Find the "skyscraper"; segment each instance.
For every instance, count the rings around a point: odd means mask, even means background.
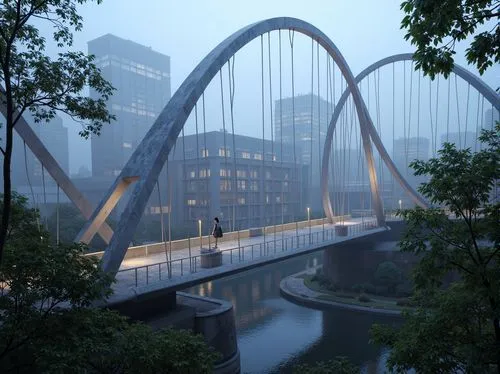
[[[301,163],[310,166],[311,180],[312,186],[319,186],[320,180],[320,152],[322,156],[325,138],[328,125],[327,110],[329,103],[317,95],[311,94],[307,94],[283,99],[275,101],[274,121],[275,127],[275,142],[279,143],[282,137],[284,144],[293,144],[294,138],[297,149],[300,148],[300,152],[296,152],[297,163]]]
[[[92,174],[96,177],[113,177],[118,175],[120,171],[168,101],[171,95],[170,72],[170,57],[162,54],[140,44],[114,36],[110,33],[88,42],[88,52],[96,56],[95,63],[101,70],[103,76],[116,90],[108,102],[108,110],[117,117],[115,121],[109,125],[104,125],[100,136],[92,136],[91,140],[92,154]],[[96,92],[91,91],[89,96],[97,98]]]

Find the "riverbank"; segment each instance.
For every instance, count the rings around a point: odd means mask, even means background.
[[[405,308],[396,304],[396,301],[390,301],[387,299],[377,299],[376,296],[369,295],[369,301],[360,301],[353,297],[345,297],[337,296],[335,293],[324,290],[312,289],[306,285],[307,279],[314,275],[309,271],[305,271],[287,277],[281,280],[280,285],[280,293],[287,299],[295,303],[312,308],[319,309],[346,309],[359,312],[372,313],[389,316],[400,316]]]

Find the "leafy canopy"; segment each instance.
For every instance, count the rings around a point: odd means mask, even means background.
[[[95,301],[102,300],[111,294],[111,279],[102,272],[101,268],[95,259],[83,255],[86,248],[75,244],[68,246],[54,246],[47,233],[39,229],[37,211],[27,208],[27,198],[14,193],[12,221],[3,262],[0,266],[0,372],[34,373],[38,372],[79,373],[211,373],[214,361],[218,356],[205,343],[202,337],[186,331],[165,330],[153,332],[150,327],[139,323],[132,323],[115,312],[91,307]]]
[[[500,29],[499,25],[500,13],[500,0],[407,0],[402,2],[401,7],[405,14],[400,26],[408,31],[404,37],[417,47],[414,56],[417,69],[421,68],[424,72],[434,78],[436,74],[442,73],[447,77],[453,68],[456,43],[472,36],[472,41],[466,50],[466,56],[468,63],[475,65],[481,74],[489,67],[500,62]]]
[[[391,369],[401,373],[413,368],[420,373],[484,373],[500,371],[500,205],[498,197],[498,182],[500,178],[500,125],[498,122],[494,130],[483,132],[480,139],[487,147],[473,155],[469,149],[457,150],[453,144],[445,144],[438,157],[427,161],[416,161],[411,164],[417,175],[430,175],[430,180],[418,189],[435,207],[425,210],[418,207],[400,212],[407,225],[407,230],[400,244],[402,250],[420,255],[421,259],[414,271],[416,310],[405,313],[405,323],[399,331],[380,326],[373,326],[374,341],[391,348],[388,364]]]
[[[99,70],[93,62],[94,58],[79,51],[68,51],[73,42],[73,31],[79,31],[83,28],[82,18],[77,11],[77,5],[88,2],[85,0],[5,0],[0,5],[0,82],[3,88],[1,98],[5,102],[13,99],[12,113],[17,111],[12,120],[7,119],[7,126],[15,126],[20,116],[26,110],[32,111],[36,121],[50,120],[59,111],[64,112],[82,124],[81,136],[87,137],[92,133],[99,134],[103,123],[110,122],[113,118],[106,109],[106,102],[113,90],[112,86],[101,77]],[[54,60],[45,54],[47,40],[36,26],[41,23],[53,25],[53,40],[61,50]],[[100,97],[92,100],[83,90],[88,86]]]

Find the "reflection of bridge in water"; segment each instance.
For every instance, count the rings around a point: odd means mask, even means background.
[[[427,206],[426,201],[416,192],[408,171],[408,163],[415,157],[426,158],[441,148],[437,129],[446,129],[441,135],[461,148],[481,149],[481,145],[474,139],[479,131],[492,126],[500,107],[500,96],[476,76],[457,65],[449,78],[439,77],[434,83],[413,69],[412,54],[394,55],[375,63],[355,77],[334,42],[314,26],[298,19],[282,17],[258,22],[241,29],[222,42],[201,61],[175,93],[95,209],[75,187],[24,120],[16,126],[16,130],[52,177],[88,220],[76,239],[88,244],[98,232],[108,244],[102,256],[103,270],[117,275],[117,293],[151,292],[161,286],[174,290],[321,248],[336,242],[370,234],[376,230],[366,231],[366,222],[355,221],[346,237],[336,236],[333,226],[336,216],[350,216],[354,211],[367,212],[380,231],[385,229],[387,212],[412,204]],[[177,217],[173,215],[172,201],[185,200],[187,211],[202,212],[205,220],[222,212],[234,229],[233,240],[222,244],[222,264],[218,268],[201,270],[200,256],[192,253],[195,240],[172,251],[171,228]],[[256,52],[260,79],[262,126],[262,149],[252,154],[235,140],[238,132],[244,133],[249,125],[238,111],[238,103],[235,99],[235,55],[260,38],[260,50]],[[140,220],[156,188],[163,242],[150,247],[169,247],[164,256],[146,254],[139,259],[126,259],[130,244]],[[205,94],[215,85],[220,91],[221,116],[213,123],[222,124],[224,147],[209,155],[206,140]],[[281,227],[281,235],[271,237],[264,227],[265,238],[242,238],[239,222],[242,214],[259,216],[266,227]],[[306,76],[312,99],[308,108],[295,108],[297,70],[305,60],[307,68],[299,76]],[[328,223],[307,228],[297,221],[315,205],[321,206]],[[185,166],[190,156],[193,169],[182,171],[181,180],[175,185],[169,166],[177,151]],[[106,219],[127,191],[129,195],[114,232],[106,225]],[[196,148],[186,150],[184,132],[196,135]],[[311,59],[295,59],[303,41]],[[206,169],[206,161],[213,156],[218,168]],[[288,96],[291,103],[289,113],[284,113],[284,99]],[[218,195],[208,195],[208,185],[215,186]],[[430,134],[430,144],[420,140],[423,133]],[[302,183],[307,184],[309,195],[302,193]],[[392,156],[383,145],[392,145]],[[161,182],[162,170],[166,175],[166,183]],[[350,194],[354,189],[358,194],[354,200]],[[284,144],[292,150],[286,155]],[[175,190],[183,194],[176,199]],[[298,145],[305,148],[298,154]]]

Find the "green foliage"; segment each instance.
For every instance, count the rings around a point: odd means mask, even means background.
[[[439,154],[439,158],[425,162],[419,161],[412,163],[417,175],[430,175],[430,180],[421,186],[420,191],[435,207],[427,210],[417,208],[401,212],[407,224],[407,231],[400,245],[402,250],[421,255],[421,260],[414,271],[415,295],[412,299],[418,309],[406,313],[404,326],[398,331],[379,326],[374,326],[373,335],[375,341],[391,348],[388,362],[391,369],[402,372],[412,368],[421,373],[453,373],[457,372],[484,373],[500,371],[500,248],[500,204],[498,200],[496,185],[500,179],[500,125],[498,122],[494,131],[484,131],[480,138],[488,147],[473,155],[469,150],[457,150],[454,145],[446,144]],[[453,274],[457,280],[447,287],[443,280]]]
[[[455,50],[455,44],[470,37],[473,39],[466,51],[466,57],[468,62],[475,65],[481,74],[489,67],[500,62],[500,29],[498,21],[500,17],[500,0],[480,0],[476,1],[464,0],[406,0],[400,5],[405,14],[400,26],[408,31],[404,38],[417,47],[414,57],[416,64],[416,68],[420,68],[434,79],[435,74],[444,73],[446,77],[453,69]],[[478,32],[482,25],[490,21],[492,24],[487,24],[484,31]]]
[[[387,261],[379,264],[375,273],[375,279],[377,283],[388,288],[389,293],[394,294],[396,289],[396,286],[402,283],[402,274],[401,270],[397,266],[397,265],[390,261]]]
[[[343,357],[337,357],[333,360],[322,362],[318,362],[314,365],[308,365],[306,364],[298,365],[294,368],[293,373],[300,374],[357,374],[360,372],[359,368],[350,363],[347,358]]]
[[[366,294],[362,294],[358,296],[358,301],[363,302],[370,302],[372,301]]]
[[[104,309],[93,308],[94,303],[101,301],[111,294],[111,279],[103,273],[97,261],[91,257],[82,256],[86,248],[78,245],[54,246],[47,233],[39,229],[37,211],[28,209],[26,198],[14,193],[12,215],[4,261],[0,266],[0,372],[36,373],[41,372],[74,373],[211,373],[214,361],[219,357],[204,343],[203,338],[186,331],[167,330],[154,332],[147,325],[131,322],[117,313]]]
[[[83,27],[82,18],[77,11],[77,5],[86,3],[88,0],[5,0],[0,3],[0,100],[5,107],[1,109],[5,119],[5,147],[0,149],[3,160],[3,182],[4,202],[0,232],[0,263],[7,240],[11,205],[11,165],[14,128],[21,117],[27,111],[31,112],[36,122],[49,122],[58,112],[62,112],[81,124],[80,135],[87,138],[92,134],[99,134],[103,124],[111,122],[115,117],[108,112],[106,103],[113,91],[113,87],[101,77],[100,71],[94,63],[94,57],[79,51],[70,51],[73,40],[73,31],[80,31]],[[37,28],[45,24],[53,30],[52,39],[60,51],[54,60],[45,53],[47,39]],[[90,98],[84,90],[89,88],[98,99]]]
[[[363,283],[361,284],[356,284],[351,287],[354,292],[361,293],[376,294],[376,288],[373,284],[369,283]]]

